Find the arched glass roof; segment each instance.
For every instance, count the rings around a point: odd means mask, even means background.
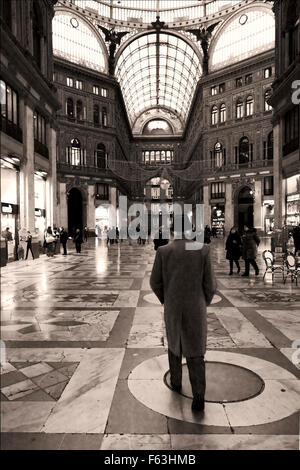
[[[162,119],[155,119],[150,121],[144,126],[143,133],[145,135],[164,135],[173,134],[173,132],[172,128],[168,122]]]
[[[171,22],[178,20],[198,19],[216,13],[225,7],[227,8],[233,5],[240,3],[240,0],[71,0],[78,6],[82,8],[89,8],[95,11],[99,15],[120,21],[130,21],[132,18],[138,22],[149,23],[155,21],[156,15],[160,16],[160,21]]]
[[[214,71],[237,62],[248,58],[262,52],[275,47],[275,20],[272,11],[264,7],[255,9],[252,5],[252,8],[245,10],[239,14],[234,16],[224,27],[216,38],[216,42],[210,54],[211,59],[210,66],[210,70]]]
[[[106,64],[100,40],[97,37],[94,31],[79,17],[70,12],[70,13],[63,11],[56,11],[52,24],[53,38],[53,51],[54,55],[86,67],[102,72],[106,72]]]
[[[162,107],[170,110],[180,117],[184,123],[188,113],[197,83],[201,76],[201,66],[199,58],[193,48],[182,39],[174,35],[165,33],[159,34],[159,42],[155,33],[149,33],[134,40],[122,51],[116,66],[116,76],[120,84],[128,113],[132,124],[139,115],[148,109]]]

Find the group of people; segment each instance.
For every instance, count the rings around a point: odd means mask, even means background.
[[[69,238],[68,232],[62,226],[58,229],[55,227],[52,229],[50,225],[44,233],[44,246],[46,253],[47,257],[53,257],[57,251],[57,244],[60,243],[63,249],[63,255],[67,255],[67,243]],[[81,252],[81,246],[83,242],[83,236],[81,230],[77,228],[72,238],[75,245],[76,250],[77,254]],[[84,229],[84,236],[87,241],[87,234]]]
[[[236,228],[237,227],[232,227],[226,241],[225,250],[226,248],[226,259],[229,260],[230,268],[229,275],[233,275],[233,262],[236,266],[238,275],[240,272],[240,266],[239,262],[241,255],[245,262],[245,272],[241,275],[244,277],[248,277],[250,273],[250,265],[254,268],[256,277],[259,275],[259,269],[257,263],[256,264],[257,249],[260,243],[260,239],[255,228],[249,228],[248,226],[244,226],[244,233],[241,238]]]

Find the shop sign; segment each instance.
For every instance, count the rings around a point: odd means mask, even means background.
[[[287,202],[289,202],[300,201],[300,194],[296,194],[288,196],[287,197]]]
[[[43,209],[35,208],[35,216],[38,217],[44,217],[46,216],[46,212],[45,209]]]
[[[4,214],[18,214],[18,206],[14,204],[5,203],[1,203],[1,212]]]

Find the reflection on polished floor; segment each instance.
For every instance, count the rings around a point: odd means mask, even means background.
[[[1,333],[6,345],[6,362],[1,369],[2,448],[21,449],[145,449],[153,450],[190,449],[299,449],[300,369],[291,361],[296,349],[291,346],[300,336],[299,308],[300,304],[300,289],[291,285],[290,280],[284,286],[280,277],[272,284],[268,276],[263,284],[262,276],[245,278],[235,275],[229,278],[222,240],[213,240],[211,247],[218,284],[218,291],[208,311],[208,346],[206,361],[230,364],[255,373],[263,384],[255,395],[245,399],[245,383],[243,383],[243,399],[207,402],[205,415],[190,412],[191,398],[172,392],[163,381],[167,369],[166,343],[161,307],[149,288],[149,278],[155,253],[151,244],[130,246],[125,242],[109,247],[94,239],[84,244],[82,254],[75,254],[72,246],[68,256],[57,255],[53,258],[42,257],[37,260],[12,263],[2,269],[2,316]]]

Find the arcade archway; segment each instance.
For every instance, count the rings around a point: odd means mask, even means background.
[[[244,226],[245,224],[249,227],[253,227],[254,223],[254,200],[253,191],[248,186],[244,186],[239,192],[237,198],[237,217],[236,224],[240,232],[243,232]]]
[[[68,194],[68,228],[69,234],[73,234],[78,227],[81,231],[83,228],[83,199],[82,194],[80,190],[76,188],[72,188]]]

